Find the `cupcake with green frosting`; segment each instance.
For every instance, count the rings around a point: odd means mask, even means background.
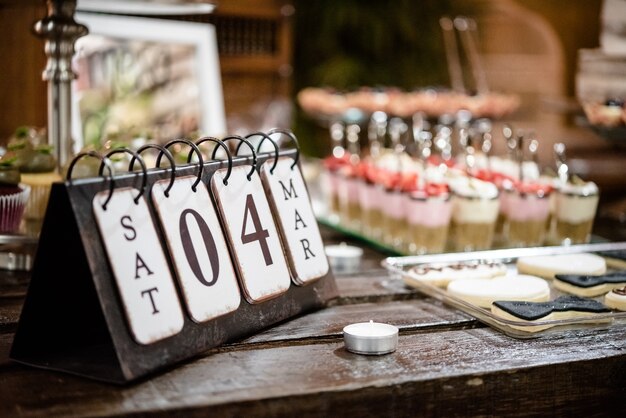
[[[42,220],[45,214],[50,194],[51,184],[57,181],[61,181],[61,177],[57,171],[57,166],[55,157],[53,156],[52,147],[47,145],[40,134],[33,134],[33,128],[22,127],[18,129],[8,145],[8,150],[16,156],[22,183],[29,186],[31,190],[29,199],[26,207],[24,217],[29,220]]]
[[[24,213],[25,207],[28,201],[30,192],[30,187],[20,182],[20,173],[16,165],[17,159],[11,152],[3,156],[0,160],[0,234],[15,233],[18,229]]]

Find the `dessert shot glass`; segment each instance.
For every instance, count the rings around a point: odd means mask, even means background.
[[[568,183],[562,186],[556,193],[555,233],[557,242],[563,245],[577,244],[586,243],[590,241],[593,224],[597,209],[599,198],[599,190],[596,184],[592,182],[588,182],[583,184],[576,184]]]

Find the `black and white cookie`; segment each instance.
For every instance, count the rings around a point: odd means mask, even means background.
[[[495,301],[491,307],[491,312],[496,316],[508,320],[524,322],[530,324],[546,321],[580,318],[590,318],[586,323],[601,322],[607,321],[606,317],[594,319],[594,316],[610,313],[610,309],[601,303],[595,300],[576,296],[562,296],[552,301],[544,302],[502,301]],[[551,324],[546,325],[528,326],[517,326],[506,324],[514,328],[530,332],[537,332],[555,326]]]
[[[621,288],[617,288],[613,290],[606,294],[605,299],[605,304],[610,308],[622,311],[626,311],[626,286]]]
[[[498,262],[478,261],[470,261],[466,262],[422,264],[412,267],[409,271],[410,275],[405,276],[404,280],[407,285],[412,285],[415,280],[435,286],[442,287],[446,287],[450,283],[458,280],[473,279],[488,279],[505,275],[507,271],[506,266],[502,263]]]
[[[607,266],[617,269],[626,269],[626,250],[613,250],[611,251],[600,251],[595,253],[604,258],[606,262]]]
[[[613,289],[626,286],[626,271],[620,271],[601,275],[583,275],[561,274],[556,275],[553,283],[555,288],[568,293],[584,297],[593,297],[605,294]]]

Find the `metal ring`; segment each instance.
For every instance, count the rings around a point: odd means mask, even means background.
[[[175,173],[176,167],[174,159],[172,155],[169,150],[158,144],[149,143],[142,146],[135,152],[139,155],[144,151],[148,149],[156,149],[160,151],[157,167],[160,167],[160,157],[164,154],[170,163],[170,167],[171,173],[170,178],[170,182],[167,188],[165,189],[164,194],[167,197],[169,197],[169,192],[173,185],[175,178]],[[137,158],[134,155],[129,164],[129,171],[133,171],[134,163]]]
[[[167,149],[172,145],[177,143],[181,143],[186,144],[192,148],[188,156],[188,161],[190,161],[191,153],[194,152],[197,154],[199,161],[198,166],[199,164],[197,178],[191,188],[193,192],[196,192],[197,186],[200,183],[203,171],[204,161],[199,149],[193,142],[187,139],[175,139],[168,142],[164,145],[164,148]],[[159,165],[162,154],[157,157],[157,165]]]
[[[300,153],[300,148],[299,143],[294,133],[289,130],[277,128],[274,128],[267,132],[268,136],[270,136],[275,133],[278,133],[283,134],[289,137],[295,143],[296,147],[296,154],[294,158],[294,162],[291,166],[292,170],[298,162],[299,161]]]
[[[268,135],[262,132],[257,132],[246,135],[247,139],[253,136],[261,136],[263,137],[257,146],[256,152],[259,153],[263,142],[267,139],[274,145],[275,155],[274,162],[270,170],[270,174],[273,174],[277,164],[279,156],[279,149],[277,143]],[[236,149],[236,153],[238,151],[243,142],[241,142]]]
[[[251,171],[248,173],[247,178],[250,182],[252,175],[256,168],[257,162],[257,158],[256,153],[252,144],[246,139],[238,135],[231,135],[224,138],[222,138],[222,142],[226,143],[225,142],[231,139],[236,139],[244,143],[249,147],[251,151],[253,156],[252,167]],[[213,159],[215,156],[216,150],[214,150],[212,156]]]
[[[232,169],[232,156],[229,149],[224,142],[214,137],[203,137],[196,141],[196,146],[198,147],[205,142],[210,141],[215,143],[219,146],[223,147],[227,155],[228,161],[228,167],[226,175],[223,180],[223,185],[228,185],[228,178],[230,177]],[[188,162],[190,161],[191,155],[190,153],[188,157]],[[215,150],[214,148],[213,158],[214,158]]]
[[[111,200],[114,189],[113,167],[110,160],[99,153],[95,151],[90,151],[77,154],[74,158],[70,163],[66,176],[66,180],[71,183],[73,179],[71,177],[72,172],[75,165],[80,159],[86,156],[90,156],[99,159],[109,170],[109,183],[110,181],[109,192],[107,198],[102,205],[102,209],[106,211],[106,208],[110,200]]]
[[[142,168],[143,175],[141,188],[137,196],[133,199],[136,205],[139,201],[139,200],[144,193],[146,188],[147,182],[147,169],[144,161],[138,153],[129,149],[125,148],[119,148],[112,150],[105,154],[104,158],[110,159],[111,156],[118,153],[127,153],[133,156],[139,161]],[[104,167],[104,162],[102,162],[99,169],[99,174],[101,177]]]

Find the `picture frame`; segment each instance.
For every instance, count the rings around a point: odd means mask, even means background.
[[[203,135],[219,136],[226,132],[226,122],[215,27],[211,24],[169,20],[151,17],[137,17],[77,12],[75,19],[89,28],[89,35],[77,40],[74,64],[78,77],[72,84],[72,132],[75,152],[108,136],[129,138],[147,136],[151,139],[166,140],[196,132]]]

